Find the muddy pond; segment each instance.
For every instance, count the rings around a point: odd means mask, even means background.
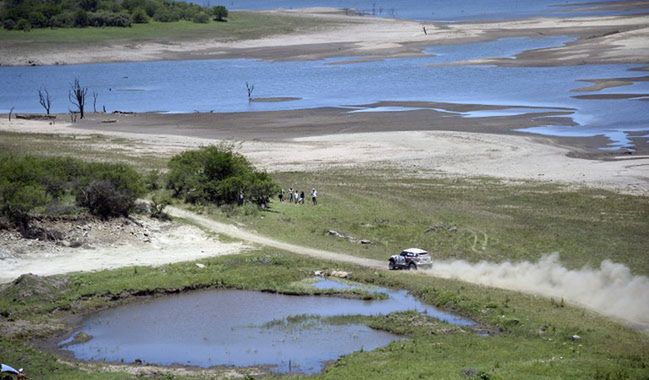
[[[85,320],[79,328],[60,344],[63,349],[70,351],[75,358],[88,361],[133,362],[137,360],[160,365],[185,365],[202,367],[221,366],[249,367],[260,366],[278,373],[298,372],[308,374],[320,372],[328,362],[355,351],[376,349],[404,337],[372,329],[360,323],[331,323],[325,318],[349,315],[375,316],[401,311],[414,310],[454,325],[468,327],[475,326],[474,322],[442,311],[422,303],[406,292],[374,287],[362,289],[371,293],[378,292],[388,296],[384,299],[366,300],[326,296],[294,296],[242,290],[206,290],[154,299],[147,302],[126,305],[101,312]],[[362,285],[318,278],[309,285],[316,288],[343,291]],[[92,338],[82,343],[70,343],[81,331]]]

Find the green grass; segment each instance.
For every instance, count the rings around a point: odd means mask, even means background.
[[[247,228],[281,240],[334,251],[384,260],[401,249],[413,246],[427,249],[438,259],[463,259],[473,262],[485,260],[494,262],[536,260],[546,254],[559,252],[562,263],[571,268],[587,266],[597,267],[607,259],[627,265],[637,274],[649,274],[649,258],[646,254],[649,240],[649,198],[618,194],[602,190],[576,189],[554,184],[532,183],[511,184],[492,179],[422,179],[386,177],[379,174],[354,174],[342,171],[316,174],[282,173],[274,175],[285,189],[292,186],[309,192],[313,185],[319,189],[319,205],[314,207],[308,200],[304,206],[274,201],[269,212],[245,212],[208,209],[208,213],[217,219],[245,224]],[[357,239],[372,240],[371,246],[328,235],[329,229]]]
[[[129,28],[112,27],[96,28],[82,28],[33,29],[29,32],[0,30],[0,41],[4,44],[15,44],[18,49],[28,49],[32,47],[39,47],[50,48],[64,46],[73,46],[93,44],[134,43],[148,42],[169,43],[186,40],[209,39],[226,41],[231,40],[256,39],[272,35],[312,30],[318,28],[335,25],[335,23],[321,19],[296,16],[254,12],[232,12],[227,22],[213,22],[202,24],[185,21],[167,23],[153,22],[145,24],[135,24]]]
[[[206,268],[199,268],[193,263],[183,263],[154,268],[139,267],[66,276],[68,285],[57,290],[35,284],[29,286],[42,290],[25,299],[15,300],[28,286],[7,288],[0,293],[0,310],[3,316],[2,323],[12,320],[31,321],[33,326],[44,323],[55,323],[65,316],[86,313],[141,298],[135,294],[146,295],[209,287],[218,288],[238,288],[275,291],[295,291],[295,284],[309,278],[314,270],[341,269],[351,271],[353,280],[369,284],[407,289],[425,302],[449,309],[478,321],[485,327],[498,333],[486,337],[412,313],[398,313],[382,317],[362,318],[355,317],[339,318],[338,323],[362,321],[375,328],[406,334],[408,338],[371,352],[357,352],[343,358],[330,366],[325,373],[309,378],[320,379],[412,379],[425,378],[458,379],[469,378],[465,374],[485,375],[492,379],[572,379],[604,379],[608,378],[645,379],[649,374],[649,337],[625,328],[601,317],[570,306],[560,306],[545,299],[503,290],[489,289],[464,283],[399,272],[375,272],[369,269],[296,256],[270,249],[264,249],[253,253],[201,260]],[[28,340],[10,339],[4,334],[0,339],[0,356],[6,362],[26,367],[31,377],[41,379],[117,379],[136,378],[123,373],[105,373],[94,367],[88,374],[86,365],[59,362],[53,355],[39,350],[29,344]],[[170,375],[166,378],[182,379],[191,377]],[[569,336],[580,335],[582,340],[572,341]]]
[[[0,131],[0,151],[7,153],[73,157],[91,161],[104,161],[126,163],[141,169],[165,169],[168,159],[157,152],[144,154],[136,151],[135,142],[121,138],[98,134],[86,135],[71,135],[54,133],[50,134],[46,133],[23,133]]]

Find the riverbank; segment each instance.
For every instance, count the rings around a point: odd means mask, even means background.
[[[466,43],[516,36],[535,37],[553,35],[571,35],[579,38],[565,46],[520,54],[517,59],[485,60],[476,63],[511,65],[565,65],[599,63],[649,63],[649,27],[649,16],[630,16],[551,18],[490,22],[444,23],[422,23],[414,21],[356,16],[331,9],[318,8],[292,11],[234,12],[230,22],[202,26],[178,24],[160,26],[153,24],[133,27],[133,32],[107,29],[97,33],[92,30],[80,39],[70,37],[77,30],[39,30],[28,33],[0,31],[0,65],[39,65],[166,60],[239,58],[253,58],[271,60],[309,60],[343,56],[357,56],[363,60],[422,55],[423,48],[432,45]]]

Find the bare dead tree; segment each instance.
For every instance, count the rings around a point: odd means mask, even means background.
[[[92,92],[93,102],[93,112],[96,113],[97,113],[97,109],[96,107],[98,95],[99,94],[95,91]]]
[[[250,102],[253,100],[252,95],[255,87],[253,83],[252,85],[247,82],[245,83],[246,87],[248,96],[249,103]]]
[[[8,117],[9,121],[11,121],[13,110],[14,112],[15,107],[13,105],[10,109],[10,111]]]
[[[84,114],[86,97],[88,90],[88,88],[81,87],[80,83],[78,78],[75,78],[74,83],[72,83],[68,94],[70,102],[76,107],[80,116],[80,120],[84,118]]]
[[[38,90],[39,100],[40,105],[45,109],[47,115],[50,115],[50,112],[52,103],[52,99],[47,88],[43,87],[43,88]]]

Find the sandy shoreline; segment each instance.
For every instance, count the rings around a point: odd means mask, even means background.
[[[120,144],[100,143],[92,148],[104,151],[127,151],[136,155],[153,154],[163,159],[184,150],[226,141],[237,143],[240,151],[259,167],[271,171],[314,171],[341,168],[361,170],[365,169],[396,170],[405,176],[412,175],[419,177],[474,177],[487,176],[510,181],[537,181],[606,189],[626,193],[646,196],[649,192],[649,155],[610,156],[608,160],[594,160],[575,157],[576,148],[561,145],[551,139],[528,135],[423,129],[417,130],[395,130],[367,129],[363,130],[345,129],[328,133],[304,133],[281,139],[235,138],[226,134],[212,133],[216,128],[182,125],[155,125],[150,121],[145,127],[133,119],[129,125],[113,124],[106,128],[72,126],[61,121],[53,125],[40,121],[4,121],[0,121],[0,131],[19,133],[57,134],[81,136],[86,135],[106,135],[125,140]],[[266,124],[251,128],[249,132],[268,133]]]
[[[526,20],[456,23],[422,23],[414,21],[354,16],[347,15],[328,9],[308,9],[296,11],[268,11],[275,14],[323,19],[337,25],[308,32],[274,35],[260,39],[231,41],[210,39],[104,44],[90,47],[86,46],[64,45],[33,49],[23,43],[4,42],[0,49],[0,65],[8,66],[36,64],[40,65],[161,60],[237,58],[254,58],[272,60],[297,60],[344,56],[356,56],[367,59],[421,55],[424,47],[439,44],[450,44],[491,40],[503,37],[522,36],[537,37],[553,35],[574,35],[579,39],[562,47],[525,52],[513,59],[487,59],[474,62],[504,65],[561,65],[595,63],[649,63],[649,16],[576,17],[572,18],[538,18]]]

